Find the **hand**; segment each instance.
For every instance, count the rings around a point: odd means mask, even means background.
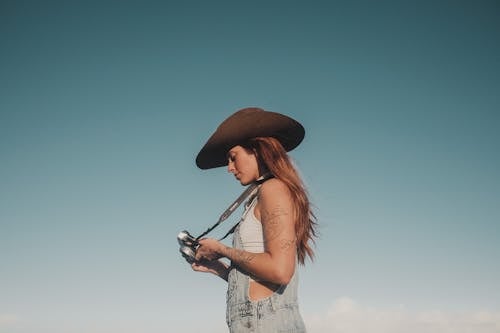
[[[214,239],[207,238],[199,241],[200,246],[197,249],[195,258],[198,262],[203,261],[209,261],[216,260],[222,257],[221,252],[224,245],[218,241]]]
[[[204,261],[195,262],[191,264],[192,269],[195,271],[215,274],[216,275],[220,277],[226,281],[228,280],[228,275],[229,271],[228,266],[224,263],[218,260],[208,261],[202,260]]]
[[[191,266],[194,271],[200,272],[213,273],[215,274],[217,272],[217,268],[221,265],[218,261],[209,261],[203,260],[205,261],[197,261],[192,263]]]

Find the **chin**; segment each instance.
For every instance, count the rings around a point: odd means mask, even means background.
[[[243,179],[239,179],[240,184],[244,186],[248,185],[253,182],[253,180]]]
[[[250,184],[256,180],[255,178],[251,178],[243,176],[244,177],[238,178],[240,177],[236,177],[236,180],[239,181],[242,186],[245,186]]]

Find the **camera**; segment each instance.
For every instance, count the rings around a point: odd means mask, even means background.
[[[180,245],[180,252],[184,258],[185,258],[188,263],[193,263],[195,260],[196,251],[199,245],[199,244],[196,238],[191,235],[188,231],[184,230],[179,233],[177,237],[178,242]]]

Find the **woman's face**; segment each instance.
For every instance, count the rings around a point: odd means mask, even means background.
[[[236,178],[242,185],[247,185],[256,180],[259,176],[259,171],[257,159],[255,154],[252,150],[246,149],[238,145],[229,150],[227,155],[228,159],[228,172],[232,173]]]

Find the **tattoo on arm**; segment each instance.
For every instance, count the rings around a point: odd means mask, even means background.
[[[271,210],[262,212],[262,219],[265,223],[266,232],[265,235],[267,241],[277,238],[283,230],[283,223],[285,218],[289,215],[288,211],[278,205]]]
[[[296,240],[294,239],[281,239],[280,242],[280,249],[284,252],[285,252],[293,248],[294,248]]]
[[[228,247],[225,248],[228,252],[228,257],[232,260],[236,262],[241,264],[250,263],[256,256],[256,254],[242,250],[237,249]]]

